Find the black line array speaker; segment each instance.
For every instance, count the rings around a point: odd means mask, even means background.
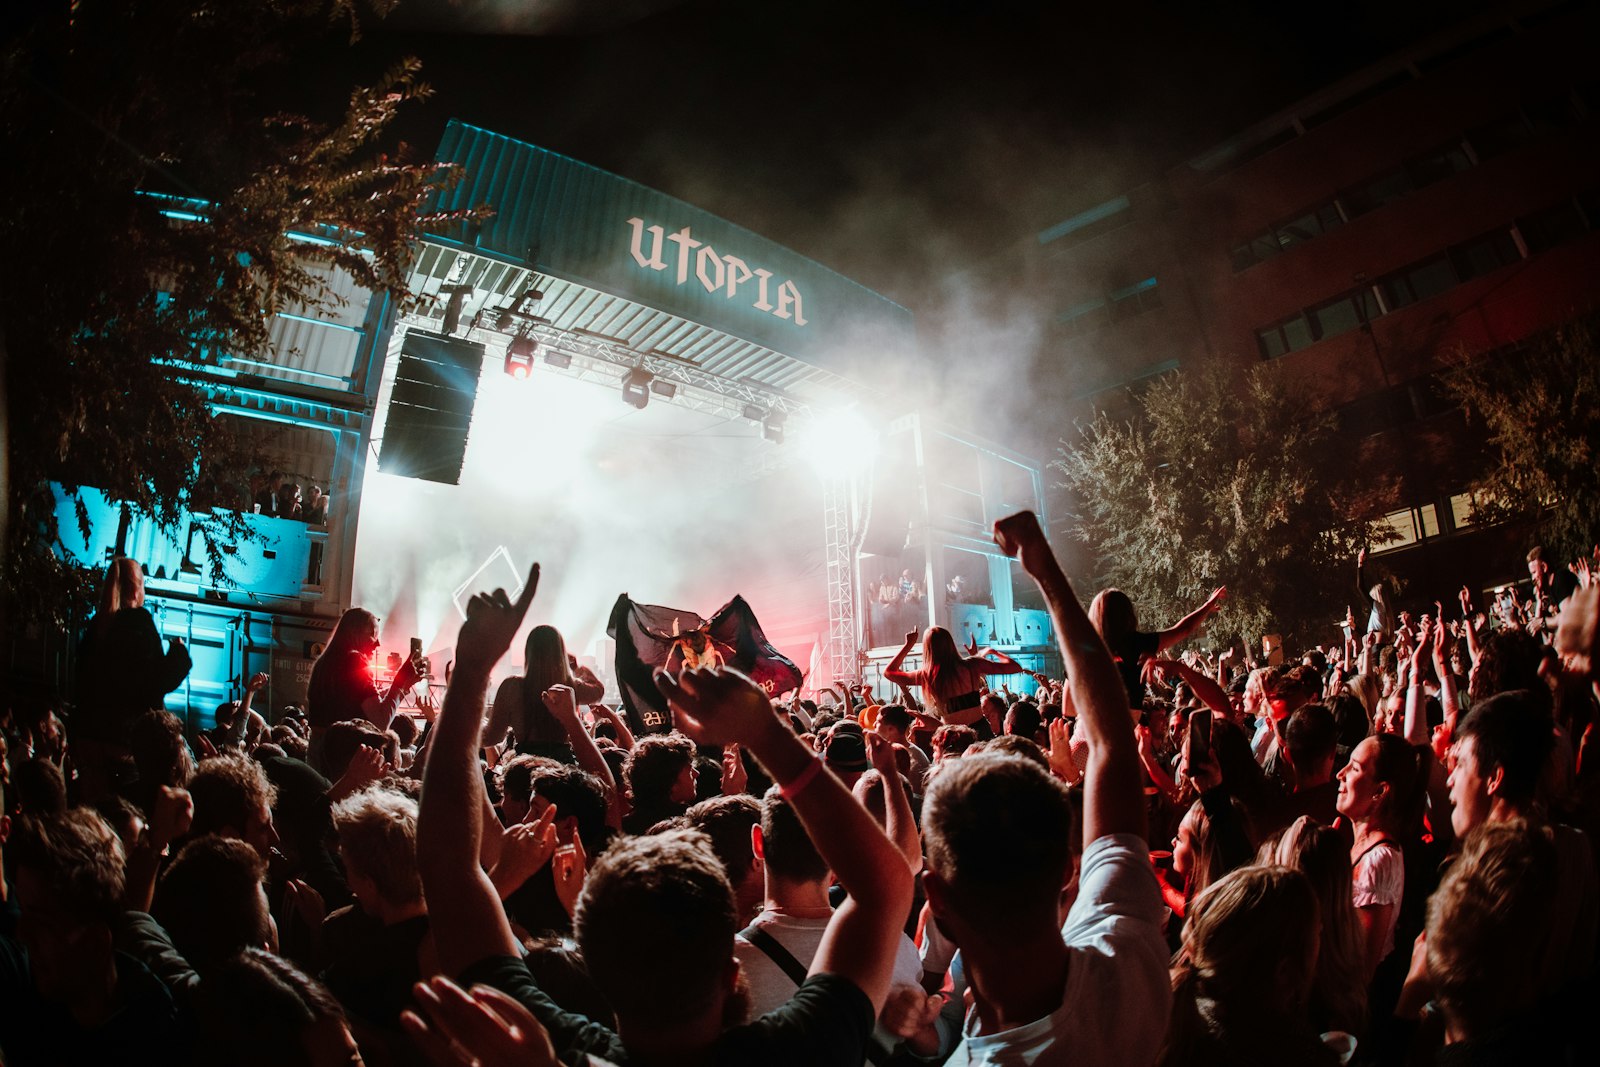
[[[448,484],[459,484],[485,349],[482,344],[418,331],[408,331],[403,341],[378,461],[380,472]]]

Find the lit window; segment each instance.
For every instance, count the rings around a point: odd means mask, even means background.
[[[1417,543],[1419,539],[1418,535],[1415,510],[1408,508],[1388,513],[1376,522],[1377,529],[1374,544],[1374,551],[1390,551]]]

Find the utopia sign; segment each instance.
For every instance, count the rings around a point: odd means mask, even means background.
[[[726,300],[746,302],[755,309],[804,328],[809,322],[804,316],[802,296],[793,280],[785,279],[774,284],[774,272],[750,265],[739,256],[718,251],[708,244],[694,237],[689,226],[669,233],[660,225],[646,225],[642,218],[632,217],[626,221],[631,230],[630,254],[640,268],[658,272],[675,271],[675,284],[680,287],[691,284],[691,278],[711,294],[721,294]]]

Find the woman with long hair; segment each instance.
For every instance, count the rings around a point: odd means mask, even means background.
[[[1350,853],[1352,868],[1352,899],[1362,928],[1364,980],[1370,981],[1380,964],[1395,948],[1395,931],[1405,887],[1404,844],[1413,838],[1426,749],[1413,746],[1396,734],[1384,733],[1367,737],[1353,751],[1348,764],[1338,773],[1339,787],[1335,808],[1352,826],[1355,835]]]
[[[571,687],[578,705],[594,703],[603,697],[604,687],[589,669],[580,665],[568,654],[562,634],[551,625],[538,625],[530,631],[525,642],[524,675],[506,678],[497,690],[483,739],[485,746],[498,744],[505,739],[508,729],[513,736],[516,753],[546,756],[570,763],[575,759],[567,729],[544,704],[543,696],[550,687],[558,685]]]
[[[317,770],[322,771],[322,754],[328,728],[336,723],[360,719],[371,723],[381,730],[387,729],[400,699],[420,677],[418,665],[409,658],[403,660],[386,694],[380,694],[369,665],[370,656],[380,647],[378,617],[363,609],[351,608],[342,615],[324,650],[313,666],[307,693],[307,717],[310,727],[308,762]]]
[[[142,568],[136,560],[119,556],[107,569],[97,610],[79,645],[77,707],[71,721],[73,743],[85,799],[96,800],[109,786],[110,762],[127,751],[128,731],[133,721],[145,712],[163,708],[165,695],[180,687],[191,668],[191,659],[181,638],[170,638],[165,648],[150,612],[144,606],[145,593]]]
[[[1167,1037],[1158,1062],[1163,1067],[1196,1067],[1227,1064],[1286,1065],[1337,1063],[1337,1057],[1321,1043],[1306,1014],[1317,962],[1320,928],[1319,905],[1315,891],[1304,875],[1283,866],[1251,866],[1234,871],[1212,885],[1194,901],[1184,922],[1182,946],[1174,959],[1172,974],[1174,1001]]]
[[[1119,589],[1109,588],[1097,593],[1088,610],[1089,619],[1106,644],[1123,678],[1131,707],[1142,707],[1145,694],[1142,672],[1143,661],[1193,636],[1213,613],[1219,609],[1226,592],[1225,587],[1218,587],[1203,604],[1168,629],[1152,632],[1140,632],[1137,611],[1129,596]]]
[[[908,632],[904,645],[886,667],[883,677],[892,684],[921,686],[930,714],[947,724],[971,725],[983,719],[981,707],[982,695],[980,691],[986,676],[1021,673],[1025,668],[1003,654],[994,651],[996,659],[963,655],[949,630],[939,626],[928,627],[922,639],[923,668],[913,673],[900,669],[918,639],[916,631]]]
[[[1366,1029],[1367,995],[1365,976],[1365,934],[1352,901],[1352,870],[1348,846],[1338,832],[1301,815],[1279,838],[1262,846],[1261,862],[1293,868],[1305,875],[1317,893],[1322,921],[1320,945],[1310,1000],[1311,1022],[1320,1031],[1341,1031],[1359,1036]]]

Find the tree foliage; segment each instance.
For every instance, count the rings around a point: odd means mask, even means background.
[[[314,98],[293,58],[348,51],[355,23],[350,0],[256,0],[235,4],[156,0],[137,4],[33,5],[0,49],[0,135],[18,150],[0,170],[0,314],[10,451],[9,518],[0,591],[19,619],[61,624],[81,605],[87,579],[55,551],[74,531],[57,528],[50,483],[98,487],[142,516],[173,527],[208,467],[227,460],[233,445],[201,386],[229,357],[266,355],[272,313],[297,305],[314,309],[334,303],[318,267],[338,266],[370,288],[400,296],[424,197],[449,175],[433,163],[410,163],[403,147],[386,155],[382,136],[399,108],[427,94],[414,59],[402,61],[375,83],[318,103],[324,119],[282,111],[286,98]]]
[[[1596,343],[1600,314],[1590,313],[1559,327],[1533,336],[1515,354],[1499,354],[1460,365],[1444,380],[1450,396],[1464,408],[1470,427],[1482,427],[1489,454],[1489,466],[1473,485],[1474,521],[1527,521],[1557,560],[1585,557],[1600,536],[1600,343]]]
[[[1212,643],[1241,640],[1258,649],[1261,636],[1277,632],[1298,641],[1320,643],[1336,637],[1335,620],[1352,597],[1351,557],[1368,534],[1368,524],[1351,518],[1346,509],[1348,467],[1333,448],[1333,418],[1283,387],[1276,367],[1261,364],[1245,372],[1220,361],[1157,378],[1137,399],[1134,419],[1122,423],[1101,412],[1061,447],[1053,465],[1075,506],[1073,534],[1093,548],[1101,584],[1118,586],[1133,598],[1145,630],[1171,625],[1222,584],[1229,590],[1222,610],[1207,627]]]

